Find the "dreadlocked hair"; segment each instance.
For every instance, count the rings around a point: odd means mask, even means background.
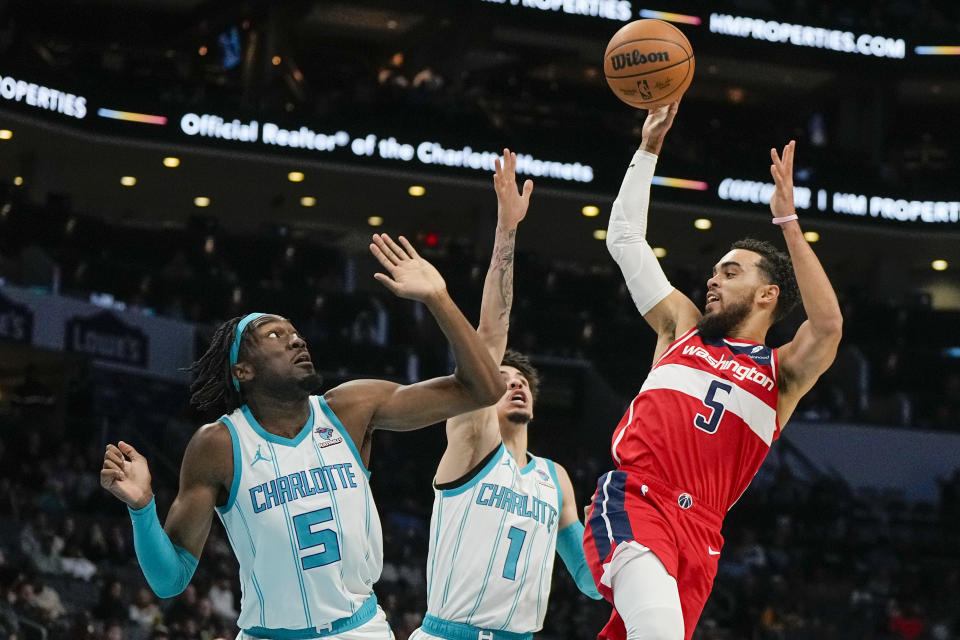
[[[748,237],[733,243],[730,249],[742,249],[754,252],[761,256],[758,267],[769,283],[777,285],[780,291],[773,314],[773,320],[777,321],[784,317],[797,306],[800,301],[800,293],[793,267],[790,257],[769,242]]]
[[[242,404],[241,393],[234,387],[230,364],[230,352],[237,327],[243,317],[238,316],[221,324],[214,333],[207,351],[187,369],[196,376],[190,387],[190,404],[202,413],[209,414],[217,414],[230,413]],[[244,351],[243,339],[241,340],[240,353]]]
[[[502,360],[501,364],[515,368],[525,377],[529,385],[533,398],[537,397],[539,387],[541,381],[539,373],[530,361],[529,357],[517,351],[511,349],[507,349]]]

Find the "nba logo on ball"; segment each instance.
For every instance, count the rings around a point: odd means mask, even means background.
[[[678,504],[680,508],[685,509],[689,509],[692,505],[693,501],[691,496],[687,493],[683,493],[678,496]]]
[[[645,100],[653,100],[653,94],[650,90],[649,86],[646,80],[639,80],[637,83],[637,88],[641,98]]]

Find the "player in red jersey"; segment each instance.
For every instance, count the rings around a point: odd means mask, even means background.
[[[841,335],[842,319],[836,295],[819,261],[804,238],[795,213],[793,198],[793,140],[779,153],[771,148],[774,193],[770,204],[774,222],[782,230],[789,257],[767,242],[749,239],[738,242],[718,261],[709,280],[704,311],[669,284],[645,238],[649,192],[658,153],[678,109],[676,103],[650,111],[644,124],[642,143],[629,167],[612,210],[606,246],[619,265],[638,310],[658,335],[652,370],[615,431],[611,451],[617,468],[599,478],[584,537],[585,550],[598,589],[616,608],[599,637],[614,640],[677,640],[691,637],[713,584],[723,540],[720,532],[724,514],[744,492],[800,400],[833,361]],[[776,350],[763,345],[768,329],[799,301],[808,316],[791,341]]]

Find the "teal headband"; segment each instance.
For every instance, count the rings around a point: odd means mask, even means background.
[[[249,324],[254,320],[258,318],[270,314],[260,313],[251,313],[242,318],[238,324],[235,332],[235,336],[230,351],[230,367],[232,380],[233,384],[237,391],[240,391],[239,381],[232,377],[232,367],[237,364],[240,345],[243,333]]]

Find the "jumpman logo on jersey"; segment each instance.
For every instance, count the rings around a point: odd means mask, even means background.
[[[250,465],[251,467],[257,462],[262,460],[267,462],[272,461],[272,459],[263,455],[261,451],[261,445],[258,446],[255,456]]]

